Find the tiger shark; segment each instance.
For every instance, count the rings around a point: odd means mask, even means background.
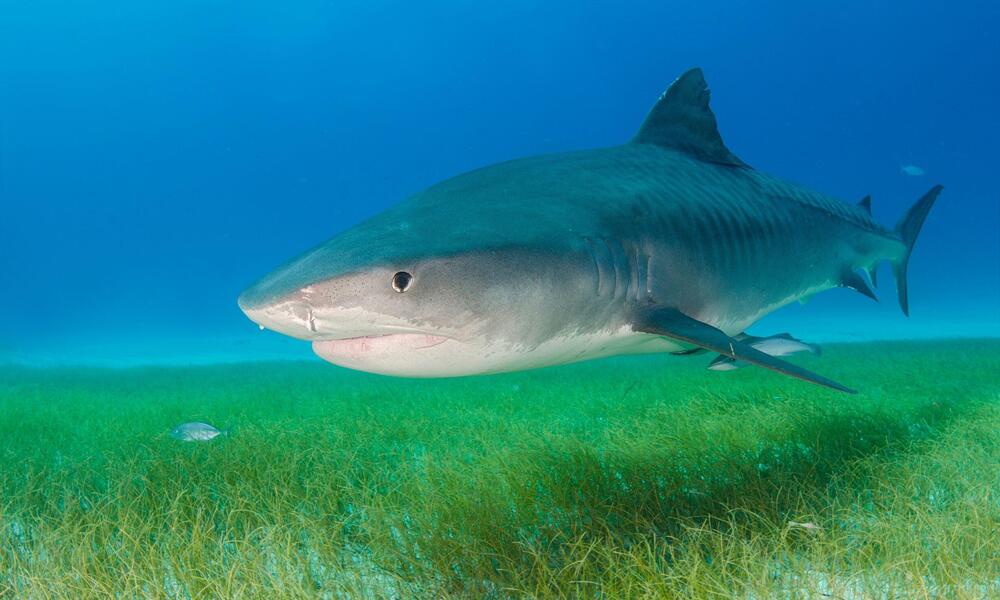
[[[633,138],[621,146],[522,158],[488,166],[442,181],[302,254],[266,276],[239,296],[238,306],[260,327],[311,342],[314,352],[331,363],[363,371],[407,377],[442,377],[514,371],[621,354],[715,352],[728,361],[741,361],[848,393],[854,390],[755,347],[743,332],[765,315],[789,303],[835,287],[848,287],[873,298],[876,268],[883,260],[893,265],[901,309],[908,315],[906,272],[914,242],[942,187],[937,185],[915,203],[892,230],[873,221],[869,197],[853,205],[756,170],[730,152],[720,136],[702,70],[694,68],[676,79],[657,101]]]

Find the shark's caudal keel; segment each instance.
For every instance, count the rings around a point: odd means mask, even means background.
[[[519,370],[619,354],[665,352],[693,354],[707,349],[719,354],[711,368],[721,370],[748,363],[846,392],[848,388],[778,357],[814,348],[786,335],[750,339],[741,332],[763,316],[787,303],[832,287],[849,287],[874,298],[875,268],[882,260],[893,264],[901,307],[908,312],[906,272],[914,241],[940,190],[935,186],[890,230],[872,221],[869,197],[853,206],[752,169],[728,150],[719,136],[701,71],[695,68],[676,80],[655,105],[632,141],[618,147],[521,159],[490,166],[441,182],[296,258],[240,295],[239,307],[262,327],[311,342],[316,353],[330,362],[355,369],[400,376],[437,377]]]

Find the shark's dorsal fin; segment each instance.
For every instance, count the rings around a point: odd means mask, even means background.
[[[710,93],[701,68],[693,68],[682,75],[670,85],[650,111],[631,143],[654,144],[683,152],[704,161],[739,167],[749,166],[729,151],[718,132],[716,119],[709,106]]]
[[[857,203],[857,206],[864,210],[870,217],[872,213],[871,204],[871,195],[867,195]]]

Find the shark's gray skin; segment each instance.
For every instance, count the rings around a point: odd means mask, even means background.
[[[451,376],[518,370],[616,354],[708,350],[843,391],[850,389],[740,342],[739,334],[763,316],[788,303],[829,288],[849,287],[875,297],[859,270],[868,272],[873,284],[876,265],[884,259],[894,264],[901,307],[907,312],[906,265],[916,236],[941,187],[935,187],[916,203],[892,231],[872,221],[868,198],[854,206],[755,170],[732,154],[720,138],[701,69],[692,69],[676,80],[658,101],[633,139],[622,146],[525,158],[489,166],[443,181],[290,261],[245,291],[238,300],[243,312],[263,327],[312,342],[315,353],[333,363],[370,372],[419,377]]]

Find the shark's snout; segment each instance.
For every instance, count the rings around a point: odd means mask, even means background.
[[[260,300],[253,287],[251,287],[241,293],[237,299],[237,303],[240,309],[252,319],[251,312],[259,311],[265,304]]]
[[[297,294],[291,294],[281,298],[268,298],[259,290],[257,285],[243,292],[238,299],[238,305],[247,317],[262,327],[299,339],[311,340],[316,338],[318,331],[313,307]]]
[[[238,299],[239,308],[253,321],[265,329],[312,342],[314,352],[323,359],[338,365],[388,374],[414,376],[462,374],[462,346],[448,337],[426,332],[386,316],[374,313],[362,307],[343,307],[327,302],[325,305],[314,297],[315,288],[311,286],[275,297],[258,285],[243,292]]]

